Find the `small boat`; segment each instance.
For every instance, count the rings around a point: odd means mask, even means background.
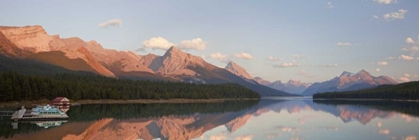
[[[63,112],[58,108],[55,106],[45,105],[47,106],[38,106],[34,108],[32,108],[31,114],[33,118],[68,118],[67,114]]]
[[[38,106],[34,108],[33,108],[29,111],[26,110],[24,106],[22,106],[20,110],[14,112],[12,115],[11,119],[15,121],[25,120],[27,121],[32,120],[36,121],[47,120],[60,120],[67,119],[69,118],[67,114],[55,106],[46,105],[44,106]]]

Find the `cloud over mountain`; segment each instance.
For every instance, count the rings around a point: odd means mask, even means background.
[[[280,68],[293,67],[298,67],[298,65],[296,64],[294,64],[290,62],[288,63],[284,63],[280,65],[273,65],[274,68]]]
[[[217,53],[211,53],[210,56],[211,58],[217,60],[222,61],[226,61],[228,58],[228,56],[219,52],[215,52]]]
[[[405,14],[409,11],[407,10],[401,9],[396,12],[387,13],[383,15],[383,16],[385,20],[389,20],[404,19],[405,18]]]
[[[109,20],[105,22],[101,22],[98,26],[102,28],[107,28],[115,26],[116,27],[121,27],[122,25],[122,20],[118,19],[112,19],[110,20]]]
[[[166,50],[170,48],[170,47],[174,45],[174,44],[161,37],[154,37],[148,40],[143,41],[143,46],[146,48],[157,49]]]
[[[251,55],[251,54],[243,52],[239,52],[241,53],[235,53],[234,55],[236,58],[250,60],[255,58]]]
[[[377,62],[377,64],[381,66],[385,66],[388,65],[388,62],[384,61],[380,62]]]
[[[204,50],[206,47],[206,43],[200,38],[195,38],[197,39],[188,40],[184,40],[177,46],[181,49],[186,50],[194,49],[195,50]]]
[[[284,59],[281,58],[270,56],[269,57],[268,55],[267,60],[272,61],[280,61]]]
[[[335,45],[340,46],[351,46],[351,43],[347,42],[339,42]]]
[[[379,4],[383,4],[387,5],[388,4],[397,3],[397,0],[372,0],[375,2]]]
[[[190,40],[182,40],[180,44],[176,45],[175,44],[170,42],[164,38],[162,37],[153,37],[153,38],[143,41],[142,43],[145,48],[157,49],[166,50],[170,48],[172,46],[177,46],[179,49],[184,50],[192,50],[190,49],[197,50],[204,50],[206,47],[206,43],[200,38],[198,38]]]
[[[406,55],[402,55],[398,58],[409,61],[411,60],[414,60],[414,57]]]

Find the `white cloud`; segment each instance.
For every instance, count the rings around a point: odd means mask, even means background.
[[[101,22],[98,26],[102,28],[106,28],[114,26],[121,27],[122,23],[123,22],[119,19],[113,19],[109,20],[105,22]]]
[[[405,140],[417,140],[417,136],[413,135],[409,135],[405,137]]]
[[[211,53],[210,56],[213,60],[214,59],[221,61],[226,61],[228,57],[228,56],[219,52],[215,52],[217,53]]]
[[[164,38],[162,37],[153,37],[153,38],[143,41],[143,45],[145,48],[156,49],[166,50],[170,48],[172,46],[177,46],[179,49],[184,50],[188,50],[192,49],[197,50],[202,50],[206,48],[205,42],[200,38],[198,38],[190,40],[183,40],[180,44],[176,45],[175,44],[170,42]]]
[[[418,53],[419,51],[419,47],[418,46],[414,46],[410,48],[404,48],[401,50],[406,51],[413,53]]]
[[[209,140],[227,140],[228,138],[225,134],[219,133],[220,134],[210,136]]]
[[[376,68],[376,72],[380,72],[381,70],[382,69]]]
[[[302,54],[292,54],[291,57],[294,58],[301,59],[306,58],[310,58]],[[297,61],[295,60],[294,60],[292,61]]]
[[[205,55],[201,55],[202,60],[203,59],[207,58],[207,56]]]
[[[234,56],[237,58],[250,60],[255,58],[251,55],[247,53],[243,52],[239,53],[235,53]]]
[[[379,127],[383,126],[382,125],[382,122],[378,122],[377,125]]]
[[[406,55],[402,55],[398,58],[409,61],[414,59],[414,57]]]
[[[396,12],[387,13],[383,15],[384,19],[387,20],[403,19],[405,18],[405,14],[409,11],[407,10],[401,9]]]
[[[378,132],[381,134],[388,135],[390,132],[391,131],[387,129],[383,129]]]
[[[373,0],[373,1],[378,3],[381,4],[388,4],[395,3],[398,1],[396,0]]]
[[[406,82],[410,81],[408,77],[403,77],[405,76],[401,77],[398,79],[402,82]]]
[[[268,56],[267,60],[272,61],[281,61],[284,59],[280,58],[271,56]]]
[[[409,74],[404,74],[405,77],[411,77],[411,75]]]
[[[275,134],[274,133],[270,134],[266,134],[265,137],[267,139],[275,139],[276,137],[280,137],[283,135],[279,134]]]
[[[200,38],[195,38],[197,39],[188,40],[184,40],[177,46],[181,49],[186,50],[194,49],[195,50],[204,50],[206,47],[206,43]]]
[[[414,44],[416,42],[411,38],[406,38],[406,43],[410,44]]]
[[[337,64],[329,64],[325,65],[321,65],[318,67],[337,67],[339,65]]]
[[[281,128],[281,131],[285,132],[289,132],[293,131],[293,128],[289,127],[285,127]]]
[[[143,46],[146,48],[157,49],[166,50],[170,48],[170,47],[174,45],[174,44],[161,37],[154,37],[148,40],[143,41]]]
[[[373,15],[373,18],[378,19],[379,17],[377,15]]]
[[[388,62],[384,61],[380,62],[377,62],[377,64],[381,66],[385,66],[388,65]]]
[[[327,8],[331,9],[335,7],[331,2],[327,2]]]
[[[293,67],[298,67],[298,65],[297,64],[289,63],[284,63],[280,65],[273,65],[274,68],[280,68]]]
[[[386,60],[394,60],[396,58],[394,57],[387,57]]]
[[[237,140],[252,140],[253,136],[254,135],[245,135],[243,136],[238,136],[234,139]]]
[[[335,45],[340,46],[351,46],[351,43],[345,42],[339,42]]]

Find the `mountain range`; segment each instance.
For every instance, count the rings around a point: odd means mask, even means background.
[[[209,83],[215,84],[220,83],[236,83],[248,88],[257,92],[262,96],[292,96],[292,94],[270,88],[256,82],[252,82],[241,76],[237,76],[232,70],[217,67],[205,61],[200,57],[186,53],[173,46],[162,56],[153,54],[141,55],[136,54],[130,51],[118,51],[111,49],[105,49],[97,41],[84,41],[78,37],[62,38],[58,35],[48,35],[42,26],[28,26],[22,27],[0,26],[0,54],[16,60],[8,61],[10,63],[19,60],[32,60],[50,65],[58,66],[69,70],[78,71],[85,71],[94,73],[109,77],[139,79],[163,80],[172,81],[178,81],[204,84]],[[232,67],[236,67],[232,61],[231,63]],[[4,64],[8,62],[1,62]]]
[[[161,56],[153,54],[139,55],[130,51],[120,51],[103,48],[97,41],[85,41],[77,37],[62,38],[58,35],[48,35],[42,26],[34,26],[15,27],[11,26],[0,26],[0,53],[8,59],[2,58],[2,65],[0,65],[0,69],[15,70],[22,70],[22,65],[10,67],[20,60],[28,60],[37,62],[30,68],[38,71],[48,71],[46,66],[41,66],[41,63],[74,71],[85,71],[94,73],[109,77],[122,78],[155,80],[176,81],[205,84],[209,83],[213,84],[222,83],[236,83],[255,91],[264,96],[290,96],[294,94],[311,95],[320,92],[355,90],[365,88],[386,84],[396,84],[396,81],[386,76],[375,77],[371,75],[366,71],[362,70],[356,74],[348,72],[344,72],[339,76],[327,81],[314,83],[302,83],[298,80],[289,80],[286,84],[279,81],[270,82],[259,77],[252,77],[244,68],[232,61],[227,64],[225,68],[220,68],[209,63],[198,56],[183,52],[174,46],[167,50],[165,54]]]
[[[355,90],[374,87],[380,85],[393,85],[399,83],[392,79],[387,76],[380,76],[376,77],[371,75],[371,74],[364,70],[362,70],[354,74],[346,71],[345,71],[339,76],[327,81],[314,83],[305,90],[302,94],[305,95],[312,95],[319,92],[324,92],[345,91]]]

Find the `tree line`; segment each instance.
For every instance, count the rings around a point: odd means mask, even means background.
[[[90,99],[120,99],[124,100],[131,99],[172,99],[176,98],[195,99],[210,99],[233,98],[260,98],[259,94],[251,90],[236,84],[227,83],[223,84],[199,84],[178,82],[156,81],[138,81],[127,79],[119,79],[106,77],[97,75],[79,74],[58,74],[46,76],[34,75],[23,75],[16,72],[5,72],[0,74],[0,101],[4,102],[11,101],[35,100],[46,99],[51,100],[57,97],[62,96],[67,97],[73,100]]]
[[[318,93],[313,95],[313,98],[348,98],[369,99],[392,99],[413,100],[419,100],[419,84],[418,80],[413,82],[401,83],[402,84],[394,85],[384,85],[373,88],[359,90],[353,91],[332,92]]]

